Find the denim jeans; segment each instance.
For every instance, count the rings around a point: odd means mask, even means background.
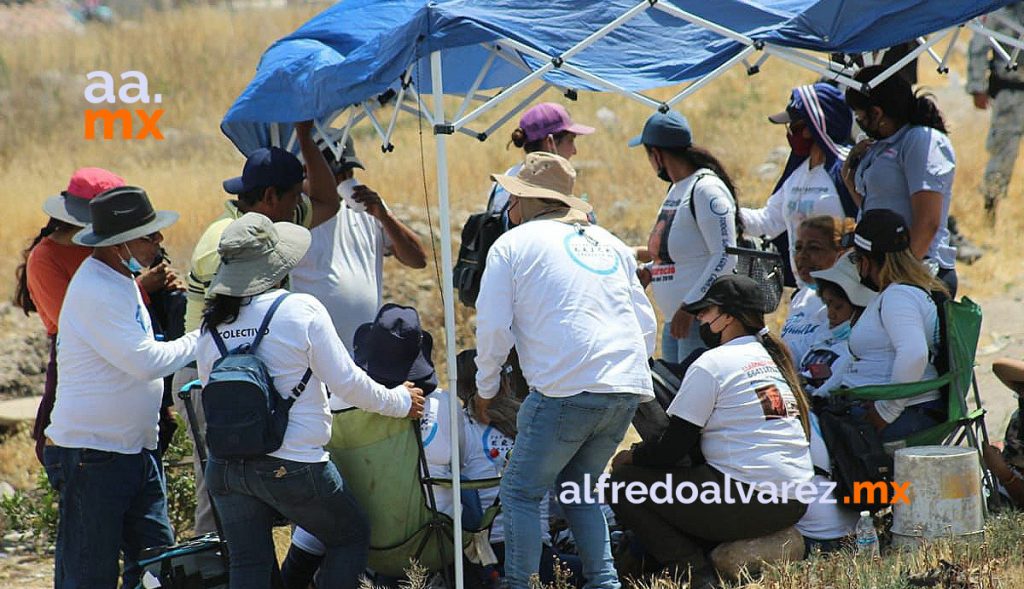
[[[538,573],[542,550],[539,508],[542,498],[554,484],[575,483],[582,489],[585,475],[589,474],[592,486],[602,473],[629,426],[641,397],[631,394],[598,394],[585,392],[566,398],[547,397],[535,391],[529,394],[520,408],[517,420],[518,432],[510,463],[501,482],[500,495],[505,511],[506,551],[505,572],[512,589],[528,589],[531,575]],[[620,587],[612,559],[607,524],[599,504],[562,504],[563,510],[576,539],[587,588],[614,589]]]
[[[674,338],[671,334],[671,321],[663,323],[661,356],[664,360],[674,363],[680,363],[696,350],[705,347],[699,335],[699,323],[694,317],[689,331],[684,338]]]
[[[54,583],[55,589],[110,589],[117,586],[119,571],[118,557],[123,553],[125,565],[122,577],[122,587],[133,589],[138,585],[141,573],[137,558],[142,550],[149,547],[172,545],[174,539],[167,515],[166,482],[160,461],[154,451],[144,450],[137,454],[123,454],[89,449],[46,446],[44,450],[44,463],[49,481],[60,496],[58,532],[56,545]]]
[[[256,460],[225,461],[210,457],[206,469],[206,482],[222,524],[230,556],[230,589],[252,589],[269,588],[276,560],[272,535],[272,526],[277,512],[314,535],[326,545],[327,552],[320,570],[322,586],[340,589],[355,589],[367,564],[370,540],[368,520],[363,510],[345,487],[339,472],[332,462],[304,463],[269,457]]]

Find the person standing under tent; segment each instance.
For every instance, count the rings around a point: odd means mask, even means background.
[[[247,212],[259,212],[274,221],[289,221],[308,228],[316,227],[334,218],[341,207],[331,169],[312,138],[313,123],[308,121],[295,124],[295,129],[306,166],[305,172],[298,158],[286,150],[275,147],[257,149],[249,153],[241,176],[223,181],[224,191],[239,198],[225,202],[225,212],[204,231],[192,252],[191,267],[187,280],[185,329],[190,332],[200,326],[208,288],[221,263],[218,247],[221,235],[230,223]],[[194,450],[193,457],[196,480],[196,502],[195,533],[215,532],[216,527],[198,456]],[[189,366],[175,374],[173,388],[175,392],[197,378],[196,368]],[[194,402],[198,430],[205,430],[205,420],[201,404],[197,398]],[[175,405],[179,415],[186,416],[182,401],[175,396]],[[308,194],[303,192],[303,177],[308,180]]]
[[[93,248],[93,253],[83,262],[69,284],[59,318],[57,354],[58,377],[56,399],[49,426],[45,430],[44,464],[49,481],[60,497],[55,563],[55,587],[117,587],[120,556],[124,562],[122,587],[137,587],[142,571],[138,561],[144,548],[174,544],[174,538],[168,518],[164,471],[157,452],[159,415],[164,393],[163,378],[194,359],[197,331],[170,342],[157,341],[134,274],[152,263],[160,252],[161,231],[177,221],[178,213],[154,210],[144,189],[124,185],[99,194],[89,202],[91,223],[73,237],[73,243]]]
[[[230,557],[229,585],[231,589],[269,589],[275,560],[272,527],[278,513],[315,536],[327,549],[321,569],[325,587],[355,589],[368,561],[369,529],[366,517],[323,448],[332,435],[327,387],[346,401],[365,410],[396,418],[420,418],[423,408],[423,392],[408,381],[389,388],[374,382],[356,366],[341,342],[323,305],[308,294],[291,294],[281,287],[293,266],[307,251],[311,238],[308,229],[289,222],[273,222],[262,214],[251,212],[230,223],[223,232],[218,251],[223,263],[209,285],[210,294],[196,351],[198,373],[204,385],[208,383],[215,364],[225,352],[253,342],[254,334],[260,338],[256,352],[267,368],[277,395],[297,397],[290,409],[282,444],[277,450],[256,459],[227,459],[211,456],[206,467],[207,484],[221,522]]]
[[[910,229],[910,249],[917,258],[924,260],[947,286],[952,297],[957,291],[956,248],[951,245],[948,221],[956,163],[953,147],[947,135],[943,117],[932,97],[915,93],[903,78],[893,75],[866,93],[849,88],[844,96],[854,112],[858,125],[870,139],[862,141],[854,147],[843,166],[843,179],[852,196],[864,212],[875,209],[893,210],[904,218]],[[857,72],[855,80],[866,83],[882,72],[882,66],[869,66]]]
[[[512,132],[510,143],[523,150],[525,154],[541,151],[558,155],[568,160],[577,154],[575,140],[577,136],[591,134],[596,130],[592,127],[574,122],[565,107],[556,103],[545,102],[536,105],[527,110],[520,119],[518,127]],[[493,183],[488,202],[488,211],[499,212],[505,210],[509,201],[509,194],[499,183]],[[524,163],[521,162],[506,170],[505,175],[516,176]]]
[[[524,375],[533,388],[520,407],[516,447],[501,483],[500,493],[505,510],[506,555],[505,571],[512,589],[526,589],[538,569],[542,554],[539,509],[543,497],[556,482],[581,484],[600,475],[625,433],[640,401],[654,396],[647,362],[655,347],[656,318],[637,276],[634,252],[605,229],[588,223],[589,205],[572,194],[576,173],[566,159],[539,151],[528,155],[517,176],[491,176],[510,193],[509,219],[518,226],[499,237],[489,251],[477,307],[477,390],[474,418],[488,424],[488,406],[499,390],[500,372],[513,345],[517,348]],[[578,545],[587,588],[620,588],[612,559],[607,522],[598,504],[562,505]]]
[[[836,218],[857,217],[857,208],[841,178],[840,170],[850,148],[848,144],[852,121],[852,113],[845,101],[841,90],[826,82],[793,88],[788,106],[784,110],[767,118],[774,124],[785,124],[791,152],[782,176],[764,206],[760,208],[740,208],[745,234],[773,239],[786,233],[791,270],[798,288],[806,284],[797,275],[794,249],[799,225],[807,218],[824,215]]]
[[[642,133],[629,142],[629,147],[644,146],[649,164],[660,179],[670,184],[668,192],[660,208],[646,247],[636,248],[637,259],[646,263],[641,272],[641,284],[652,283],[655,301],[666,319],[662,333],[662,356],[670,362],[681,362],[702,346],[696,324],[683,307],[701,298],[717,277],[731,273],[736,263],[736,257],[726,253],[726,248],[736,246],[737,237],[742,231],[742,224],[737,212],[734,184],[717,158],[706,150],[693,144],[691,128],[686,118],[678,112],[655,113],[646,121]]]
[[[352,349],[353,335],[360,325],[373,321],[382,304],[383,258],[392,255],[407,268],[420,269],[426,267],[426,253],[419,237],[390,210],[377,192],[359,183],[354,176],[355,168],[366,169],[357,155],[351,135],[343,145],[338,144],[342,132],[332,128],[326,138],[317,141],[335,179],[338,195],[344,201],[336,215],[311,230],[312,240],[309,251],[290,273],[291,290],[314,295],[327,309],[346,349]],[[335,150],[341,154],[335,158]]]
[[[969,43],[966,92],[972,95],[974,106],[982,110],[991,108],[991,120],[986,143],[989,159],[985,169],[982,191],[988,221],[994,224],[999,202],[1006,197],[1024,133],[1024,68],[1010,68],[1008,63],[993,54],[987,35],[975,33]],[[1016,38],[1024,27],[1024,2],[1017,2],[1001,8],[985,17],[985,25],[992,30]]]

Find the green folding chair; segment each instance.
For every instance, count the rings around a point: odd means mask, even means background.
[[[974,370],[976,352],[981,331],[982,313],[980,306],[969,298],[964,297],[959,301],[947,300],[943,307],[946,329],[945,350],[948,360],[948,371],[937,378],[922,382],[842,388],[832,391],[832,395],[841,395],[854,400],[872,401],[905,399],[938,389],[947,397],[947,417],[944,422],[911,435],[901,441],[908,447],[926,445],[960,445],[966,440],[969,446],[977,451],[985,476],[985,483],[996,497],[993,475],[984,467],[979,440],[987,444],[989,440],[984,420],[985,414]],[[974,409],[969,408],[969,399],[973,395]]]
[[[369,567],[379,574],[395,577],[403,576],[412,559],[429,572],[444,571],[453,563],[454,523],[451,517],[437,510],[433,495],[433,485],[451,486],[451,480],[429,478],[418,422],[406,419],[397,419],[355,409],[336,414],[333,419],[331,439],[326,448],[342,475],[346,484],[368,516],[371,532]],[[470,544],[471,535],[489,528],[500,510],[496,503],[485,510],[477,529],[464,529],[463,548]],[[501,479],[461,480],[462,489],[479,489],[497,486]]]

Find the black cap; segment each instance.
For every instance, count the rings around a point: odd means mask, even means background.
[[[734,311],[755,311],[761,314],[763,305],[761,291],[757,282],[751,278],[743,275],[729,274],[715,280],[701,300],[685,306],[684,310],[691,314],[695,314],[712,305],[717,305],[727,312]]]
[[[909,228],[903,217],[894,211],[887,209],[873,209],[864,212],[853,233],[845,236],[843,240],[843,247],[855,247],[860,250],[872,253],[886,253],[903,251],[910,247]]]

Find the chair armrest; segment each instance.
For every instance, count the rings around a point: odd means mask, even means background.
[[[956,373],[948,373],[937,378],[925,381],[894,384],[872,385],[850,388],[841,387],[828,392],[832,396],[842,396],[850,399],[863,400],[894,400],[914,397],[942,387],[948,385]]]

